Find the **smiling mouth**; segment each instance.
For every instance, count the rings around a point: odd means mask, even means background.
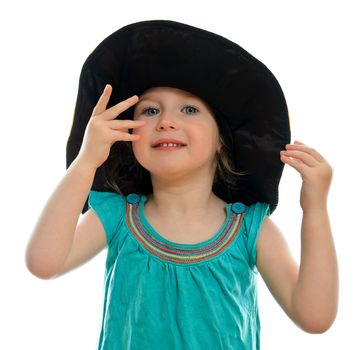
[[[172,148],[170,147],[179,148],[187,146],[183,144],[169,143],[162,143],[154,146],[152,147],[157,148],[164,147],[164,148],[168,147]]]
[[[185,147],[187,146],[183,144],[176,144],[168,143],[170,144],[164,143],[162,143],[152,147],[156,149],[157,150],[176,151],[181,149]]]

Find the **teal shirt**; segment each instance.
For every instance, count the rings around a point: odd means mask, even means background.
[[[195,244],[181,244],[170,241],[154,230],[144,215],[144,207],[147,197],[134,194],[122,196],[115,193],[91,191],[89,197],[89,207],[98,215],[105,229],[107,241],[107,255],[105,268],[103,313],[99,341],[99,350],[153,350],[157,349],[180,350],[230,349],[235,350],[254,350],[260,348],[260,323],[258,309],[257,292],[256,243],[260,227],[266,215],[270,215],[269,205],[265,203],[255,203],[248,207],[240,203],[230,203],[226,205],[227,217],[219,231],[211,239]]]

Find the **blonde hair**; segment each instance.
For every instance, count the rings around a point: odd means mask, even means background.
[[[218,182],[222,182],[227,188],[231,189],[235,189],[237,186],[237,177],[242,176],[246,174],[246,172],[238,172],[235,168],[230,156],[230,151],[228,147],[224,141],[221,135],[219,136],[221,145],[220,151],[216,153],[216,161],[217,163],[214,180],[214,183]]]

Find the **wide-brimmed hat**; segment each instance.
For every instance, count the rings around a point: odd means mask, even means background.
[[[87,124],[106,84],[112,84],[113,90],[107,108],[134,95],[140,95],[146,90],[152,87],[172,87],[188,91],[204,100],[213,110],[225,137],[235,169],[246,174],[239,177],[236,190],[231,190],[223,186],[215,187],[214,192],[227,203],[241,202],[247,205],[257,202],[269,202],[271,214],[278,204],[278,188],[284,165],[280,159],[280,152],[290,140],[290,129],[288,111],[284,95],[278,81],[266,66],[237,44],[219,35],[187,24],[166,20],[152,20],[134,23],[123,27],[110,35],[99,44],[84,62],[80,76],[78,92],[71,131],[67,143],[66,163],[68,168],[79,153]],[[96,172],[92,190],[105,191],[103,173],[104,163]],[[126,110],[125,117],[131,115]],[[83,211],[87,210],[87,202]]]

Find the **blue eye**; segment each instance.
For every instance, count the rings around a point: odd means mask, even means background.
[[[190,106],[185,106],[183,109],[185,108],[189,110],[190,112],[190,109],[196,111],[194,113],[198,112],[198,109],[196,107]],[[193,114],[192,111],[191,114]]]
[[[160,110],[157,108],[152,107],[148,107],[142,110],[142,114],[145,114],[149,116],[153,116],[157,114],[158,113],[151,113],[153,114],[147,113],[153,110],[153,111]],[[198,112],[199,110],[195,107],[188,105],[181,110],[187,109],[189,111],[185,114],[194,114]]]
[[[146,113],[151,110],[157,110],[157,108],[152,107],[148,107],[142,110],[142,114],[146,114],[150,116],[152,115],[150,114]],[[154,114],[156,113],[152,114],[153,115],[156,115]]]

